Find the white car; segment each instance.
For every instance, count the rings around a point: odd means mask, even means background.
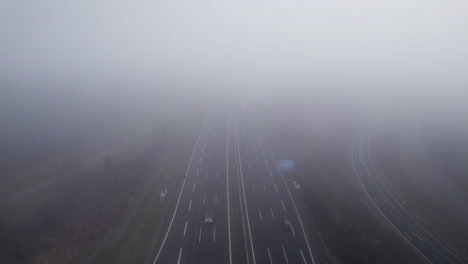
[[[209,210],[208,210],[205,215],[205,223],[209,223],[208,224],[213,222],[213,213]]]
[[[283,226],[284,230],[289,231],[292,229],[292,225],[290,220],[286,219],[284,220],[283,221]]]

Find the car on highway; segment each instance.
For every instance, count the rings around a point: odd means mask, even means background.
[[[213,222],[213,215],[212,211],[208,210],[205,214],[205,223],[209,223],[208,224]]]
[[[284,219],[282,225],[283,225],[283,229],[287,231],[290,231],[292,229],[292,225],[290,220],[286,219]]]

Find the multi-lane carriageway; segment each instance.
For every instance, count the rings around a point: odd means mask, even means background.
[[[379,170],[375,166],[370,149],[369,142],[372,133],[364,133],[357,137],[353,145],[352,158],[354,169],[360,185],[369,199],[400,236],[418,253],[429,263],[438,264],[463,264],[464,262],[456,256],[456,254],[435,237],[420,224],[405,208],[399,200],[394,196],[381,177]]]
[[[151,263],[175,264],[186,263],[284,263],[288,264],[305,263],[316,263],[311,248],[311,243],[299,210],[294,201],[294,190],[291,182],[276,170],[276,160],[269,142],[256,114],[252,111],[241,110],[234,113],[211,113],[202,125],[186,170],[181,177],[178,191],[161,231],[151,258]],[[206,210],[212,210],[214,221],[211,225],[204,222]],[[289,219],[293,225],[289,232],[282,227],[283,219]],[[236,254],[243,249],[242,257]]]

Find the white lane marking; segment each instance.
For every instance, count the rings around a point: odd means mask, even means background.
[[[192,200],[190,200],[188,209],[190,212],[192,204]]]
[[[265,161],[268,166],[269,166],[268,160],[266,158]]]
[[[303,253],[301,249],[300,248],[300,252],[303,260],[305,264],[307,264],[307,262]]]
[[[254,182],[252,182],[253,190],[256,191],[256,188]]]
[[[289,261],[287,256],[286,253],[284,246],[282,246],[282,248],[286,262],[288,264],[289,264]]]
[[[280,200],[283,210],[287,210],[285,208],[284,202],[283,204],[283,200]]]
[[[185,236],[186,235],[187,225],[188,224],[187,221],[186,221],[184,229],[183,236]]]
[[[244,203],[244,207],[245,209],[248,229],[250,242],[252,254],[253,264],[256,264],[255,254],[252,237],[250,224],[248,210],[245,192],[244,182],[243,179],[242,164],[240,154],[239,140],[238,129],[238,120],[237,122],[236,132],[237,142],[236,140],[237,144],[238,153],[237,151],[238,157],[240,170],[242,191],[243,191]]]
[[[179,255],[178,259],[177,264],[180,264],[182,253],[183,249],[181,247],[180,249]]]
[[[216,178],[219,179],[219,173],[217,171],[216,176]]]
[[[270,250],[271,249],[267,248],[269,259],[270,260],[270,264],[274,264],[273,263],[271,255]]]
[[[217,241],[216,240],[216,228],[214,225],[214,229],[213,232],[214,230],[213,235],[213,242]]]
[[[269,173],[270,171],[270,176],[273,177],[272,171],[270,169]]]
[[[162,243],[160,248],[153,262],[153,264],[155,264],[157,261],[164,246],[171,228],[177,212],[181,197],[185,186],[186,180],[187,177],[191,166],[194,155],[198,145],[198,143],[201,137],[204,125],[206,124],[206,119],[205,122],[202,126],[200,130],[199,135],[196,141],[190,160],[187,169],[185,177],[183,181],[179,195],[174,212],[165,236]]]
[[[196,174],[197,177],[199,174],[199,169],[197,169]]]
[[[263,188],[266,192],[266,187],[264,182],[262,182]]]
[[[291,223],[291,230],[294,236],[296,235],[294,229],[294,228]]]
[[[420,222],[413,218],[412,214],[409,214],[405,208],[402,205],[394,196],[392,192],[388,189],[387,184],[383,183],[383,186],[390,195],[389,198],[393,198],[396,202],[397,200],[395,208],[400,207],[402,211],[420,227],[423,232],[431,237],[441,246],[448,251],[451,252],[448,248],[437,239],[433,237],[431,233],[426,230],[420,223]],[[380,174],[376,168],[373,161],[376,160],[372,156],[370,151],[369,142],[371,138],[373,132],[374,131],[370,132],[365,140],[367,141],[366,148],[366,156],[368,156],[370,160],[370,164],[378,180],[382,181],[380,178]],[[432,263],[429,259],[418,250],[412,243],[407,240],[413,248],[414,248],[427,260]],[[462,262],[455,254],[451,254],[454,258],[461,262]],[[361,145],[361,151],[364,152],[364,147],[365,146]],[[442,253],[436,246],[436,252]],[[442,255],[444,258],[448,259],[447,255]],[[405,218],[402,219],[409,223],[409,221]],[[379,211],[381,211],[380,207],[377,206]],[[401,234],[400,230],[396,230]],[[438,257],[433,254],[433,255],[440,260]],[[393,223],[392,224],[393,227]]]
[[[215,202],[214,202],[216,206],[217,203],[217,199],[218,201],[217,196],[217,194],[215,194]]]
[[[411,231],[413,234],[421,240],[423,240],[422,237],[415,232],[413,231]]]
[[[400,232],[400,230],[396,227],[394,222],[390,221],[380,208],[375,202],[373,202],[375,206],[385,218],[401,236],[419,253],[430,263],[434,262],[430,261],[428,257],[427,257]],[[360,175],[362,175],[357,171],[356,164],[354,154],[353,152],[351,156],[352,160],[353,168],[356,176],[361,186],[364,190],[371,201],[371,195],[370,195],[362,182]],[[358,135],[353,141],[352,145],[352,149],[356,149],[355,148],[357,141],[362,141]],[[359,148],[362,149],[359,151],[363,151],[364,146],[360,144]],[[393,211],[389,211],[390,213]]]
[[[231,240],[230,217],[230,207],[229,180],[229,130],[230,118],[231,116],[229,115],[227,123],[226,136],[226,185],[227,190],[226,194],[227,198],[227,208],[228,228],[229,258],[229,263],[232,264]],[[216,193],[215,204],[217,203],[217,195]],[[219,178],[218,171],[216,174],[217,179]]]
[[[270,210],[273,220],[275,220],[275,216],[273,211],[271,207]]]
[[[203,205],[205,205],[206,197],[205,193],[203,196]]]
[[[315,261],[311,251],[309,242],[302,223],[298,210],[293,198],[284,178],[284,176],[280,171],[280,175],[283,183],[290,198],[292,203],[301,227],[302,233],[305,239],[307,246],[309,254],[312,260],[312,264],[315,264]],[[275,162],[276,163],[278,162],[276,158],[273,153],[270,143],[268,140],[264,131],[262,131],[263,136],[267,144],[269,152],[271,156]]]
[[[276,190],[276,192],[279,192],[278,188],[275,182],[274,186]]]
[[[200,244],[202,232],[202,228],[200,226],[199,232],[198,241]]]
[[[260,221],[263,221],[262,215],[260,209],[258,209],[259,217],[260,217]]]
[[[199,160],[199,164],[201,164],[202,158],[200,156]]]
[[[407,232],[403,231],[403,234],[411,240],[413,240],[413,239]]]
[[[194,182],[193,186],[192,191],[195,191],[196,186],[196,182]]]

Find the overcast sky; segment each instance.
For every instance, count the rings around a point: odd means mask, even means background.
[[[224,92],[248,93],[254,96],[262,96],[288,90],[305,95],[332,95],[337,93],[345,96],[401,98],[405,96],[431,98],[461,101],[468,94],[468,2],[461,0],[423,0],[419,1],[397,0],[330,0],[326,1],[266,0],[238,0],[234,1],[204,0],[131,0],[73,0],[1,0],[0,5],[0,76],[9,80],[50,80],[99,78],[126,82],[171,84],[197,93],[197,89]],[[151,85],[140,90],[155,92]],[[128,88],[123,85],[118,90],[128,93]],[[96,86],[89,89],[97,90],[110,88]]]

